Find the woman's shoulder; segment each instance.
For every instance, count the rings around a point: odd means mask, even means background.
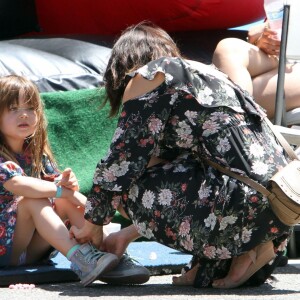
[[[127,75],[130,77],[134,77],[138,74],[139,74],[143,77],[148,80],[153,80],[157,73],[161,73],[166,75],[168,74],[172,74],[177,73],[178,69],[185,68],[188,66],[184,59],[183,59],[179,57],[161,57],[161,58],[151,61],[145,65],[136,70],[129,74]]]
[[[176,74],[176,70],[182,62],[182,59],[177,57],[163,57],[152,61],[127,75],[127,85],[123,97],[123,103],[131,99],[134,99],[144,95],[152,91],[164,83],[168,83],[168,81],[174,76],[171,74]]]
[[[205,64],[201,62],[182,58],[180,57],[164,57],[150,62],[146,65],[136,71],[135,76],[137,73],[149,80],[153,79],[157,73],[163,73],[165,76],[165,80],[166,84],[175,84],[195,77],[195,74],[201,74],[202,77],[217,78],[223,80],[228,81],[228,76],[222,72],[217,69],[214,65],[210,64]]]
[[[165,75],[162,73],[158,73],[150,80],[142,76],[141,74],[137,73],[136,76],[131,79],[128,83],[124,92],[123,97],[123,103],[131,99],[134,99],[146,94],[147,93],[152,91],[162,84],[165,80]]]
[[[193,79],[196,71],[204,74],[212,72],[212,67],[199,62],[192,61],[179,57],[161,57],[161,58],[154,60],[127,75],[127,85],[123,97],[123,102],[143,96],[148,93],[151,92],[163,84],[177,88],[182,88],[183,83],[188,82],[195,83]],[[184,90],[189,91],[188,86]]]

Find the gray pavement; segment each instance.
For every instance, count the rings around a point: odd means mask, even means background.
[[[26,299],[35,300],[45,300],[66,299],[79,300],[86,299],[119,300],[132,300],[136,299],[143,300],[163,300],[167,299],[178,300],[194,300],[198,299],[219,300],[227,299],[234,300],[252,300],[257,299],[261,300],[265,299],[270,300],[300,300],[300,260],[290,260],[288,266],[277,268],[273,279],[259,287],[243,288],[229,290],[203,289],[198,289],[191,287],[179,287],[171,285],[172,275],[152,276],[148,282],[142,285],[136,286],[112,286],[104,284],[99,281],[94,282],[90,287],[83,288],[78,282],[65,283],[45,284],[37,285],[34,289],[28,290],[16,290],[5,288],[0,288],[0,300]]]

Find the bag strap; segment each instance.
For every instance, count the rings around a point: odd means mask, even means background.
[[[277,139],[292,160],[299,160],[298,156],[296,155],[294,151],[290,145],[278,130],[276,130],[276,129],[269,119],[266,116],[264,119],[270,128],[273,132]]]
[[[267,197],[269,197],[272,193],[268,190],[262,185],[256,181],[252,179],[247,176],[244,176],[236,173],[214,162],[204,158],[205,162],[214,168],[227,175],[231,177],[235,178],[244,183],[250,186],[259,192]],[[282,135],[278,132],[274,126],[268,118],[265,118],[265,120],[268,125],[273,132],[276,137],[289,156],[292,160],[299,160],[299,159],[295,153],[292,148]]]
[[[214,168],[225,174],[238,180],[250,186],[259,192],[267,197],[269,197],[271,194],[265,187],[256,181],[252,179],[247,176],[244,176],[236,173],[224,167],[223,167],[217,163],[214,162],[206,159],[204,159],[205,162]]]

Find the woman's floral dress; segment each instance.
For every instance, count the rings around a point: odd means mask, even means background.
[[[264,241],[273,240],[280,242],[287,238],[290,228],[282,224],[273,213],[267,199],[255,190],[239,181],[224,175],[204,163],[203,158],[207,158],[241,174],[245,174],[265,185],[270,177],[287,163],[283,150],[263,120],[264,114],[261,109],[248,94],[235,85],[222,73],[210,66],[194,66],[179,58],[161,58],[146,65],[135,72],[126,76],[128,81],[138,73],[150,81],[159,71],[165,75],[165,82],[154,90],[139,97],[126,102],[123,106],[108,155],[98,164],[95,172],[93,186],[86,205],[85,218],[96,224],[105,224],[110,222],[120,201],[141,235],[175,249],[192,254],[202,260],[219,262],[248,251]],[[146,168],[152,155],[166,160],[167,162]]]
[[[12,248],[13,238],[16,223],[17,219],[17,205],[19,197],[11,193],[4,188],[3,184],[8,180],[15,176],[27,176],[24,174],[31,175],[31,160],[29,156],[25,154],[24,155],[16,154],[16,160],[18,161],[19,165],[11,161],[7,161],[2,157],[0,157],[0,268],[9,265]],[[58,174],[58,170],[54,169],[52,165],[46,157],[44,157],[43,162],[47,176],[47,178],[43,177],[44,179],[52,181]],[[55,177],[52,179],[51,174]]]

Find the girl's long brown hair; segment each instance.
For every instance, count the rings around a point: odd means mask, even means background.
[[[43,155],[47,155],[51,163],[56,166],[55,160],[48,141],[47,128],[47,124],[44,113],[44,107],[37,88],[33,82],[22,76],[14,75],[7,75],[9,76],[0,77],[0,119],[4,111],[4,110],[12,105],[18,104],[20,92],[24,93],[25,99],[30,106],[34,107],[37,114],[37,124],[35,133],[24,141],[25,151],[30,155],[32,162],[32,174],[25,174],[30,176],[39,177],[45,172],[42,161],[43,159]],[[6,143],[0,127],[0,155],[6,159],[18,163],[15,158],[15,154]]]
[[[138,24],[128,27],[122,34],[116,42],[113,47],[109,61],[104,75],[105,85],[107,95],[104,104],[109,101],[111,107],[110,116],[114,116],[118,113],[121,103],[123,94],[126,87],[125,78],[126,74],[135,70],[154,60],[164,56],[171,57],[181,57],[180,51],[173,40],[166,31],[152,23],[147,21],[144,21]]]

